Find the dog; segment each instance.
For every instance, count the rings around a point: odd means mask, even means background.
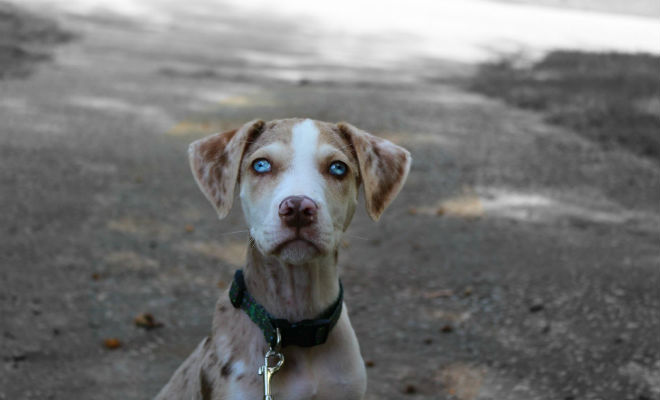
[[[345,123],[336,124],[306,119],[282,119],[266,122],[259,120],[248,122],[239,129],[209,136],[189,145],[189,161],[196,183],[222,219],[229,213],[237,190],[249,231],[249,243],[245,268],[237,273],[231,289],[220,297],[214,313],[211,336],[204,339],[176,371],[157,396],[157,400],[175,399],[232,400],[265,399],[362,399],[366,391],[366,372],[358,343],[343,302],[343,288],[337,272],[338,245],[354,214],[358,201],[358,188],[363,185],[367,212],[376,221],[402,188],[410,169],[411,155],[404,148]],[[266,351],[279,357],[278,369],[270,366]],[[270,385],[267,397],[264,385]]]

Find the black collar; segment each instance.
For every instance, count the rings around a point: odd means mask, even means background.
[[[266,341],[271,347],[275,348],[277,340],[277,329],[279,328],[281,336],[281,346],[293,345],[304,347],[309,347],[325,343],[330,332],[340,317],[343,301],[343,288],[340,280],[339,285],[339,295],[336,301],[316,319],[310,319],[292,323],[285,319],[277,319],[272,317],[263,306],[256,302],[247,290],[244,279],[242,270],[237,270],[229,292],[229,297],[233,306],[242,309],[261,330]]]

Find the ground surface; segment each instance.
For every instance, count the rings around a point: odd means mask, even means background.
[[[415,161],[407,186],[377,226],[360,212],[349,231],[340,258],[349,311],[369,367],[369,399],[660,399],[660,168],[656,161],[616,146],[606,146],[545,122],[543,115],[517,109],[450,84],[475,71],[470,65],[426,60],[405,71],[315,63],[314,33],[264,14],[240,20],[229,7],[218,17],[193,7],[179,12],[176,25],[148,25],[111,14],[57,15],[61,28],[74,34],[75,40],[54,49],[53,61],[33,65],[31,77],[0,80],[0,267],[0,399],[150,399],[209,330],[213,305],[243,257],[244,229],[239,208],[219,223],[188,172],[185,148],[190,141],[211,132],[233,128],[250,119],[302,116],[331,121],[344,120],[410,148]],[[150,312],[165,326],[148,331],[135,326],[132,319],[142,312]],[[102,344],[108,338],[118,338],[122,346],[111,351]]]
[[[548,122],[571,129],[589,139],[604,146],[623,147],[637,154],[660,162],[660,78],[660,57],[648,54],[596,53],[587,53],[572,51],[555,51],[530,66],[516,67],[520,62],[510,58],[482,65],[477,75],[468,79],[467,87],[490,96],[504,99],[507,103],[526,109],[542,112]]]

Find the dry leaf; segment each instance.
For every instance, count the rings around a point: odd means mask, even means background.
[[[156,321],[152,314],[148,313],[142,313],[137,316],[134,320],[135,325],[142,328],[149,330],[161,327],[164,325],[160,322]]]
[[[106,338],[108,339],[104,339],[103,343],[106,348],[112,350],[121,347],[121,342],[116,338]]]
[[[422,296],[426,299],[445,298],[453,296],[453,290],[449,289],[441,289],[439,290],[431,291],[423,293],[423,295]]]

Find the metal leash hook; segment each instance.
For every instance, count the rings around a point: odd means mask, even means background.
[[[258,374],[263,376],[264,382],[264,400],[273,400],[271,393],[270,384],[271,377],[281,368],[284,363],[284,355],[279,351],[281,347],[281,334],[279,328],[276,329],[277,338],[275,348],[271,346],[264,357],[264,364],[258,369]],[[277,362],[273,366],[269,366],[269,358],[276,358]]]

